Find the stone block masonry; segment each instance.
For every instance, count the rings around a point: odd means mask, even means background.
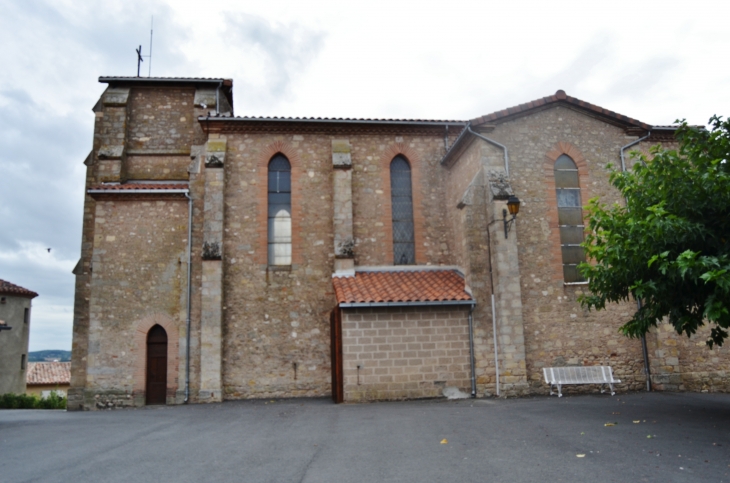
[[[440,397],[445,387],[454,386],[465,392],[470,392],[470,364],[468,322],[468,309],[453,307],[423,307],[342,309],[342,343],[344,386],[344,398],[346,402]]]

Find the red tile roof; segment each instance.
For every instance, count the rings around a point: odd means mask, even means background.
[[[70,384],[70,362],[32,362],[28,364],[26,380],[27,385],[53,385]]]
[[[334,277],[333,282],[338,304],[359,303],[418,302],[466,301],[474,300],[466,291],[464,279],[459,273],[451,269],[437,270],[426,269],[422,270],[386,271],[360,271],[353,277]]]
[[[128,191],[151,190],[185,190],[189,189],[189,185],[186,183],[126,183],[122,184],[102,184],[89,187],[89,191]]]
[[[568,104],[599,115],[605,118],[611,119],[625,125],[634,126],[646,130],[651,130],[652,126],[637,120],[584,101],[568,95],[562,90],[558,90],[554,95],[546,97],[505,109],[489,114],[475,118],[471,122],[474,126],[486,123],[503,121],[517,117],[550,104],[559,103]]]
[[[37,297],[39,295],[37,293],[6,281],[0,279],[0,294],[6,294],[19,296],[33,298]]]

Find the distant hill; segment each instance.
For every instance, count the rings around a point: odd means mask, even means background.
[[[46,350],[42,351],[28,352],[28,362],[41,362],[50,361],[69,362],[71,359],[71,352],[62,350]]]

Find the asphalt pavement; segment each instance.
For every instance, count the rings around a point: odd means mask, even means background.
[[[161,407],[95,412],[76,412],[29,410],[0,410],[0,482],[309,482],[658,482],[730,482],[730,394],[620,393],[615,396],[591,395],[515,399],[441,400],[336,405],[325,399],[305,399],[234,401],[220,404]]]

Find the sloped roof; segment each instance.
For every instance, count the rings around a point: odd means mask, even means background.
[[[280,117],[276,116],[270,117],[243,116],[233,117],[220,114],[216,116],[200,117],[199,120],[209,120],[249,122],[292,122],[315,123],[341,123],[374,124],[427,125],[452,125],[461,126],[465,125],[468,121],[458,120],[413,119],[373,118],[340,118],[318,117]]]
[[[131,191],[154,190],[188,190],[190,186],[186,183],[130,183],[118,184],[101,184],[92,186],[89,188],[89,192],[100,191]]]
[[[497,123],[519,117],[554,104],[564,104],[585,111],[590,114],[603,118],[608,121],[616,124],[620,124],[630,127],[635,127],[646,130],[650,130],[652,126],[643,122],[576,98],[568,95],[562,90],[558,90],[554,95],[545,97],[478,117],[470,121],[473,126],[477,126],[481,124]]]
[[[37,293],[11,283],[4,280],[0,279],[0,294],[5,294],[19,296],[23,297],[34,298],[38,296]]]
[[[53,385],[70,384],[70,362],[30,362],[27,369],[26,382],[29,385]]]
[[[452,269],[439,270],[426,269],[422,270],[386,271],[357,271],[354,277],[333,277],[333,283],[337,300],[342,307],[352,304],[364,304],[383,305],[405,303],[435,303],[440,302],[463,303],[473,303],[473,297],[466,291],[464,278],[456,271]]]

